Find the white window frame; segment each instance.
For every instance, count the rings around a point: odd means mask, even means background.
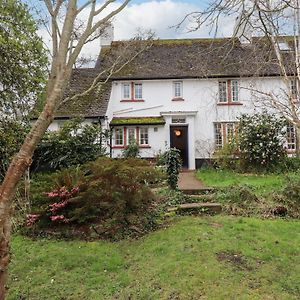
[[[142,83],[133,83],[134,86],[133,87],[134,96],[133,99],[136,100],[142,100],[143,98],[143,87]],[[139,88],[139,90],[136,89]]]
[[[183,82],[181,81],[174,81],[173,84],[173,97],[176,98],[182,98],[183,96]]]
[[[217,150],[222,148],[223,144],[223,132],[222,123],[214,123],[214,137],[215,149]]]
[[[298,82],[297,79],[294,78],[290,80],[290,86],[291,96],[293,100],[298,100],[299,90]]]
[[[296,150],[296,129],[294,125],[292,124],[288,124],[286,130],[286,140],[287,150],[293,151]]]
[[[238,123],[236,122],[215,122],[214,125],[214,137],[215,149],[218,150],[222,148],[226,143],[230,143],[236,135],[237,133],[237,129]]]
[[[234,102],[239,102],[239,81],[237,80],[232,80],[230,81],[231,85],[231,101]]]
[[[115,129],[114,127],[114,145],[117,146],[124,146],[124,128],[120,127],[116,127]],[[118,136],[118,132],[121,132],[121,135]]]
[[[147,145],[145,146],[149,145],[149,128],[147,127],[142,127],[140,128],[139,129],[139,145],[143,146]],[[147,132],[142,132],[145,131]]]
[[[131,99],[131,85],[128,81],[128,83],[122,83],[122,99],[127,100]],[[128,87],[128,97],[126,92],[126,96],[125,94],[125,87]]]
[[[220,103],[224,103],[228,102],[228,88],[227,81],[220,81],[218,82],[219,94],[219,101]]]
[[[129,145],[131,141],[130,136],[130,131],[133,131],[133,141],[136,141],[137,139],[136,132],[136,128],[134,127],[127,127],[127,144]]]

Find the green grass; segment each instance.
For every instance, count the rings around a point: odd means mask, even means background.
[[[12,261],[10,265],[10,275],[8,299],[20,299],[20,294],[30,299],[252,299],[299,299],[300,289],[300,221],[272,220],[262,220],[254,218],[237,218],[225,216],[213,217],[179,217],[174,219],[169,227],[150,234],[138,240],[127,240],[113,243],[102,241],[91,242],[77,241],[32,240],[19,236],[14,236],[12,246]],[[232,263],[228,261],[219,261],[216,254],[221,252],[232,253],[242,257],[242,263]]]
[[[205,169],[201,169],[196,173],[196,177],[202,181],[205,185],[213,187],[227,187],[232,185],[245,184],[253,187],[257,190],[258,194],[266,194],[272,191],[277,190],[281,188],[285,182],[287,176],[292,177],[296,176],[296,173],[284,174],[249,174],[237,173],[232,171],[226,170]]]

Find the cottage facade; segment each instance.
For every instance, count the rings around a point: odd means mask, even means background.
[[[285,97],[286,86],[283,82],[280,69],[271,49],[264,39],[253,38],[251,43],[243,44],[237,39],[227,39],[160,40],[151,42],[141,51],[140,45],[147,42],[140,41],[138,47],[136,40],[131,46],[129,42],[115,42],[102,49],[95,68],[74,70],[69,89],[69,95],[77,94],[87,89],[99,74],[101,75],[97,80],[102,84],[80,97],[69,100],[59,109],[51,129],[57,129],[60,121],[75,115],[83,115],[87,122],[100,122],[104,128],[110,128],[113,135],[106,145],[112,157],[119,157],[132,139],[138,142],[141,157],[152,158],[172,146],[180,149],[184,167],[194,169],[213,156],[216,149],[228,142],[234,133],[239,115],[246,113],[254,113],[266,109],[271,110],[260,92],[271,92],[280,97]],[[292,128],[287,143],[287,148],[291,151],[295,151],[295,136]],[[109,69],[112,64],[118,72],[114,73]],[[118,70],[118,58],[123,69]],[[291,69],[291,87],[293,84],[292,67]],[[129,59],[139,53],[131,62]],[[130,61],[127,65],[126,60]]]

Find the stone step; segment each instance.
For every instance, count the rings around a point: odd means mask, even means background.
[[[198,212],[219,213],[222,211],[222,207],[220,203],[188,203],[184,204],[181,204],[177,206],[172,206],[168,208],[168,212],[193,212]]]
[[[189,198],[190,202],[210,202],[214,201],[216,196],[214,195],[216,194],[198,194],[196,195],[185,195]]]
[[[209,187],[204,187],[206,188],[192,189],[180,189],[181,192],[187,195],[191,195],[208,194],[214,193],[216,190],[215,188]]]

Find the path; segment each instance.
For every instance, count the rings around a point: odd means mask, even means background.
[[[179,176],[178,187],[180,189],[189,190],[200,189],[205,188],[205,186],[200,180],[196,179],[196,175],[194,171],[190,171],[188,172],[180,172]]]

